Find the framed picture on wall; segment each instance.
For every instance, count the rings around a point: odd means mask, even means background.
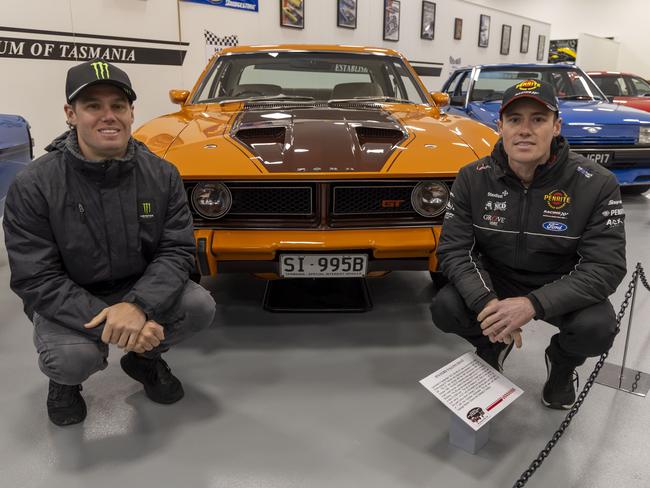
[[[280,26],[285,27],[304,29],[304,0],[280,0]]]
[[[502,26],[501,41],[500,54],[505,55],[509,54],[511,39],[511,29],[512,29],[510,25],[503,24]]]
[[[452,37],[456,40],[460,40],[462,37],[462,33],[463,19],[461,18],[455,18],[454,23],[454,37]]]
[[[520,46],[520,52],[522,53],[526,53],[528,52],[530,32],[530,26],[528,25],[522,25],[521,37]]]
[[[537,61],[541,61],[544,59],[544,55],[546,36],[544,35],[539,35],[538,38],[537,56],[536,57]]]
[[[434,2],[426,1],[422,1],[421,24],[421,33],[420,37],[423,39],[430,40],[434,40],[435,22],[436,5]]]
[[[337,26],[352,29],[356,29],[357,25],[357,0],[337,0]]]
[[[400,13],[400,1],[396,0],[384,0],[383,36],[383,40],[395,41],[399,41]]]
[[[478,46],[484,48],[488,47],[489,42],[490,24],[490,16],[482,14],[480,16],[479,31]]]

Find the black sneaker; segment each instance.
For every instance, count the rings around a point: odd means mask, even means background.
[[[184,396],[184,392],[181,383],[171,372],[166,362],[159,357],[154,359],[150,359],[140,356],[133,352],[129,352],[122,357],[120,363],[122,368],[131,378],[142,383],[144,387],[146,395],[154,402],[165,404],[171,404],[176,402]]]
[[[48,416],[53,423],[59,426],[73,425],[81,422],[86,418],[87,412],[87,408],[84,400],[80,393],[82,389],[82,385],[63,385],[50,380],[49,385],[47,403]]]
[[[567,410],[571,408],[576,399],[579,384],[578,375],[574,368],[553,364],[547,352],[545,358],[547,373],[547,379],[542,392],[542,402],[546,407],[554,409]]]
[[[503,373],[503,365],[507,357],[511,351],[514,345],[514,340],[508,344],[501,342],[491,343],[485,346],[479,347],[476,350],[476,355],[485,361],[496,370]]]

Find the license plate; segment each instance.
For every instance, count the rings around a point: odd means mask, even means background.
[[[287,278],[312,277],[319,278],[362,277],[366,276],[367,272],[367,265],[368,257],[364,254],[282,254],[280,257],[280,276]]]
[[[591,152],[587,153],[583,153],[584,156],[602,165],[606,165],[609,163],[612,153],[610,152]]]

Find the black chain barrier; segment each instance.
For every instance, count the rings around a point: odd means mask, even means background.
[[[573,418],[578,412],[596,379],[605,361],[609,354],[609,350],[601,355],[583,389],[562,423],[536,458],[522,474],[513,486],[513,488],[520,488],[524,486],[549,455],[570,424]],[[620,325],[636,286],[637,277],[639,277],[644,287],[650,292],[650,286],[647,280],[641,263],[637,263],[636,267],[617,316],[616,323],[617,323],[616,334],[620,331]]]

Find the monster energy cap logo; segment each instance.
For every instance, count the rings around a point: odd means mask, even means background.
[[[146,220],[153,219],[154,217],[153,209],[153,205],[151,201],[139,201],[139,218],[142,220]]]
[[[137,97],[133,90],[129,77],[125,72],[116,66],[105,61],[96,59],[91,61],[85,62],[73,67],[68,70],[66,81],[66,98],[69,103],[82,92],[81,91],[90,86],[101,83],[111,84],[123,90],[132,103]]]
[[[110,78],[110,74],[109,67],[108,63],[104,62],[98,62],[94,62],[89,65],[94,68],[94,72],[97,79],[105,79]]]

